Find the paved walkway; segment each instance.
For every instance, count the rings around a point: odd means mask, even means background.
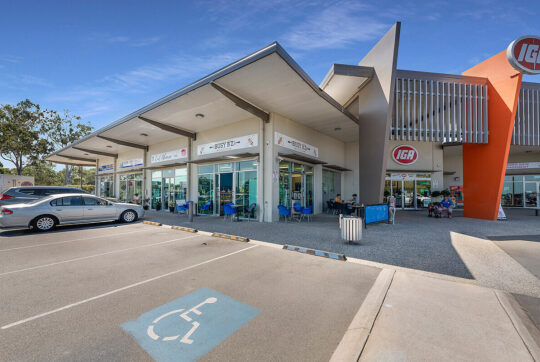
[[[377,317],[361,355],[360,361],[534,361],[533,356],[538,357],[538,344],[534,341],[540,336],[523,329],[525,324],[507,302],[505,295],[488,288],[438,279],[405,272],[396,272],[378,313]]]
[[[337,216],[324,214],[314,216],[313,222],[268,223],[248,222],[224,222],[220,217],[196,216],[193,223],[188,222],[186,216],[161,212],[148,212],[146,218],[169,224],[193,227],[207,231],[227,233],[279,244],[289,244],[316,249],[342,253],[348,256],[379,263],[437,273],[452,276],[471,279],[475,278],[470,270],[471,266],[465,262],[457,249],[454,235],[464,235],[484,239],[526,234],[533,235],[540,235],[540,217],[534,216],[534,210],[508,210],[508,221],[489,221],[464,218],[459,210],[453,219],[440,219],[428,218],[425,211],[412,211],[398,212],[395,225],[381,224],[371,225],[365,230],[361,245],[349,245],[340,239]]]

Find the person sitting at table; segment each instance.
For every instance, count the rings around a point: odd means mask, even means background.
[[[446,212],[448,216],[448,218],[452,218],[452,212],[454,205],[453,201],[449,199],[449,195],[445,195],[443,200],[440,202],[440,206],[438,208],[438,213],[442,218],[443,213]]]
[[[360,203],[360,201],[357,195],[358,194],[353,194],[352,196],[351,203],[354,205],[359,205]]]
[[[341,197],[340,193],[339,195],[338,193],[334,199],[335,204],[336,203],[340,203],[342,202]]]

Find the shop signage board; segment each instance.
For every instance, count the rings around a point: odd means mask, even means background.
[[[540,168],[540,162],[523,162],[519,163],[508,163],[507,165],[507,169],[513,169],[511,170],[522,169],[536,169]]]
[[[394,148],[392,152],[392,157],[395,162],[402,165],[410,165],[415,163],[418,159],[418,152],[413,146],[407,145],[401,145]]]
[[[411,181],[416,179],[416,174],[414,173],[392,173],[390,176],[391,180],[398,180]]]
[[[204,155],[222,152],[230,151],[258,146],[258,134],[251,134],[253,135],[242,136],[229,139],[206,144],[199,145],[197,149],[197,155]]]
[[[515,40],[507,47],[507,58],[510,64],[517,70],[522,73],[529,74],[540,74],[540,36],[526,35]]]
[[[151,163],[157,163],[174,160],[179,159],[187,158],[187,148],[183,148],[175,150],[166,152],[152,155],[151,158]]]
[[[129,168],[143,165],[143,160],[142,158],[138,158],[136,159],[135,159],[123,161],[120,162],[120,168]]]
[[[114,165],[112,164],[107,164],[99,166],[97,171],[99,172],[112,171],[114,169]]]
[[[282,134],[278,132],[275,132],[275,144],[295,151],[309,155],[318,159],[319,155],[318,148],[290,137]]]

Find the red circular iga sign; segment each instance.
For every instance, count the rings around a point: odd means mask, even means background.
[[[526,74],[540,74],[540,37],[530,35],[528,36],[524,36],[517,39],[512,42],[507,49],[507,59],[514,68],[519,71]]]
[[[418,158],[418,154],[417,150],[413,147],[409,145],[403,145],[395,147],[392,152],[392,156],[395,162],[404,165],[410,165],[416,162]]]

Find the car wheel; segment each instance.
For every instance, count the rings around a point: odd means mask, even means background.
[[[35,230],[42,232],[48,231],[53,229],[56,226],[57,222],[54,217],[47,215],[43,215],[45,216],[40,216],[34,220],[32,224]]]
[[[123,212],[120,217],[120,220],[125,223],[130,223],[136,221],[138,216],[136,212],[132,210],[127,210]]]

